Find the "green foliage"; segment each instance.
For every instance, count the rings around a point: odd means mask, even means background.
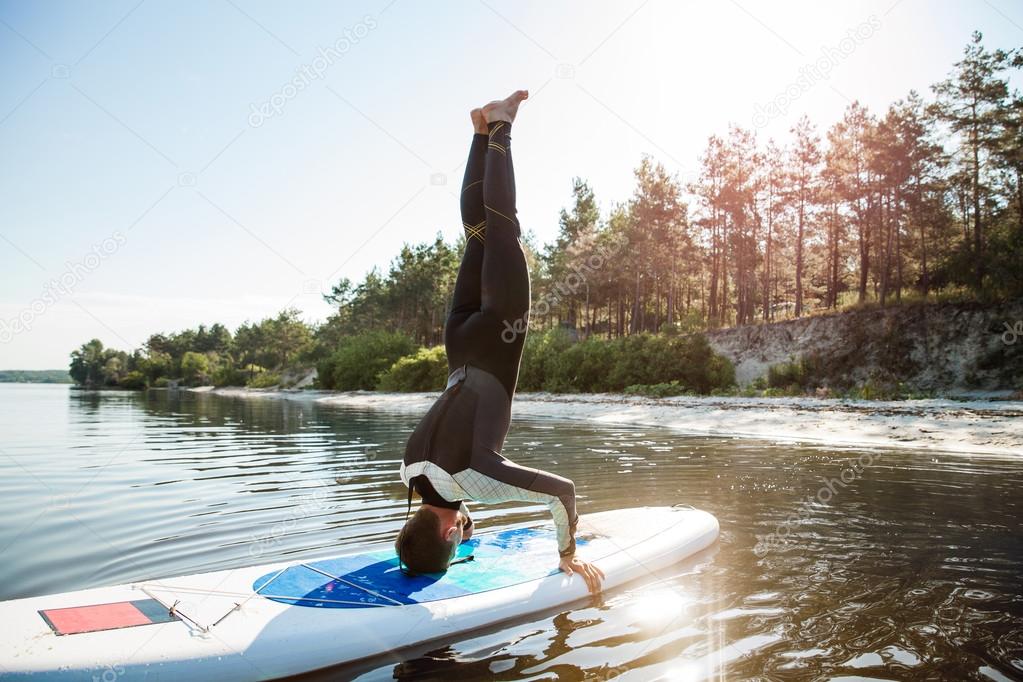
[[[90,388],[118,387],[121,381],[134,367],[138,359],[137,355],[131,356],[124,352],[109,348],[104,348],[101,340],[93,339],[71,353],[71,361],[68,373],[77,384]]]
[[[563,328],[555,328],[539,333],[528,333],[523,350],[518,383],[519,390],[528,391],[538,391],[545,390],[550,363],[558,354],[572,345],[572,334]]]
[[[440,391],[444,389],[448,374],[447,358],[444,346],[439,345],[431,348],[421,348],[414,353],[400,358],[388,369],[380,374],[377,390],[399,392]]]
[[[692,393],[676,380],[672,381],[648,385],[642,384],[638,384],[627,386],[623,391],[628,394],[641,395],[651,397],[661,398]]]
[[[814,370],[816,363],[804,357],[797,359],[791,359],[787,362],[775,364],[769,367],[766,384],[771,388],[784,389],[791,391],[809,388],[809,384],[817,380]]]
[[[280,385],[281,379],[280,374],[273,372],[262,372],[254,375],[249,380],[246,385],[251,388],[268,388]]]
[[[233,386],[245,386],[254,373],[243,368],[237,368],[225,365],[218,369],[213,375],[212,379],[213,385],[218,387]]]
[[[703,334],[664,336],[644,333],[621,338],[611,342],[618,347],[617,357],[610,367],[609,384],[616,389],[630,385],[652,385],[674,381],[689,391],[706,394],[717,388],[725,388],[734,384],[734,366],[725,358],[714,353]]]
[[[172,356],[166,352],[158,351],[151,351],[146,355],[141,357],[137,364],[137,369],[143,373],[151,383],[160,377],[165,377],[170,375],[174,367],[174,362]]]
[[[567,346],[551,356],[546,364],[546,377],[545,390],[556,392],[575,392],[579,391],[600,392],[611,390],[613,384],[609,380],[607,369],[615,362],[615,344],[592,337],[590,339]]]
[[[835,395],[849,399],[886,400],[921,399],[934,396],[931,392],[912,389],[898,378],[906,373],[915,371],[915,362],[909,356],[905,338],[891,332],[878,339],[878,357],[874,363],[876,367],[869,378],[856,384],[850,383],[845,369],[856,362],[851,357],[856,357],[863,361],[859,350],[864,346],[855,337],[851,339],[852,348],[827,359],[820,354],[810,354],[769,367],[766,383],[762,378],[752,383],[751,388],[761,389],[767,386],[762,395],[767,397],[807,395],[811,393],[819,397],[828,397]]]
[[[67,370],[58,370],[0,370],[0,383],[56,383],[60,384],[69,383],[73,381]]]
[[[397,332],[373,331],[342,338],[337,350],[317,364],[319,388],[338,390],[372,390],[376,388],[380,374],[388,369],[401,357],[412,353],[415,349],[413,341],[404,334]]]
[[[316,347],[311,351],[311,359],[319,361],[333,353],[346,337],[383,329],[400,329],[418,345],[433,345],[442,342],[445,318],[458,268],[462,250],[446,243],[439,233],[433,242],[403,246],[385,275],[374,267],[357,286],[346,278],[342,279],[324,299],[337,306],[335,314],[316,331]]]
[[[141,371],[133,370],[126,374],[119,380],[118,385],[120,388],[132,390],[145,390],[148,386],[148,381],[145,375]]]
[[[181,375],[187,385],[193,386],[204,385],[208,383],[211,377],[210,372],[210,363],[207,355],[192,351],[188,351],[183,356],[181,362]]]
[[[239,365],[257,364],[265,367],[282,368],[298,359],[301,355],[311,349],[313,342],[312,330],[301,320],[299,310],[292,308],[280,312],[276,317],[264,319],[258,323],[246,323],[239,327],[235,335],[233,351]]]
[[[220,323],[169,334],[151,334],[143,348],[130,353],[106,348],[96,338],[72,352],[69,374],[76,384],[88,387],[123,386],[126,381],[139,384],[134,375],[129,381],[128,374],[139,372],[149,386],[164,386],[172,379],[179,379],[186,385],[214,384],[219,386],[245,385],[254,373],[253,367],[266,367],[282,370],[309,354],[313,346],[313,329],[301,320],[298,309],[286,309],[274,317],[241,325],[234,335]]]
[[[609,341],[593,337],[575,344],[564,330],[553,330],[546,333],[527,337],[520,376],[522,390],[562,392],[603,392],[629,390],[646,395],[694,393],[704,394],[733,386],[735,382],[734,367],[728,359],[715,354],[702,334],[669,336],[645,333],[628,336]]]
[[[102,383],[102,369],[104,365],[104,348],[102,342],[98,339],[93,339],[71,353],[71,361],[69,369],[69,374],[76,383],[88,387],[94,387]]]

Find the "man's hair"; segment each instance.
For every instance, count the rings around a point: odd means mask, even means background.
[[[441,520],[432,510],[420,508],[403,526],[395,542],[395,550],[399,558],[409,570],[417,574],[442,572],[447,570],[456,544],[441,537]]]

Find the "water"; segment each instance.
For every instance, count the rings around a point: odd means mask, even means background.
[[[547,467],[576,480],[581,513],[631,506],[687,502],[716,514],[722,529],[718,544],[659,577],[575,605],[308,679],[622,679],[1023,679],[1023,517],[1020,506],[1023,460],[903,451],[866,451],[681,435],[653,428],[522,420],[514,422],[505,453],[523,465]],[[417,417],[326,408],[306,402],[231,399],[194,393],[89,393],[56,386],[0,385],[0,543],[3,565],[0,600],[294,558],[392,538],[404,515],[405,490],[396,474],[402,447]],[[539,506],[472,507],[481,529],[547,516]],[[788,539],[767,546],[761,540],[772,533]],[[807,496],[827,499],[828,504],[807,504]]]

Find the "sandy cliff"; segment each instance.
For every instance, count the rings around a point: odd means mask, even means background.
[[[843,312],[763,325],[751,325],[709,332],[707,336],[713,348],[736,363],[737,382],[743,387],[766,374],[769,366],[803,356],[815,357],[822,385],[841,387],[872,381],[882,383],[901,382],[911,388],[939,393],[1008,392],[1023,390],[1023,300],[996,305],[938,303],[905,305]]]

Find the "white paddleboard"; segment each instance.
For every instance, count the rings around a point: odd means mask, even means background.
[[[346,663],[439,638],[445,638],[584,598],[588,592],[580,575],[568,576],[557,569],[557,543],[551,522],[477,533],[460,547],[459,556],[473,555],[473,560],[453,565],[446,574],[410,578],[400,573],[391,542],[338,556],[244,568],[0,602],[0,677],[5,679],[118,680],[214,679],[223,681],[271,679]],[[710,513],[689,508],[645,507],[581,515],[576,553],[584,560],[595,562],[606,574],[604,590],[651,575],[714,543],[719,523]]]

